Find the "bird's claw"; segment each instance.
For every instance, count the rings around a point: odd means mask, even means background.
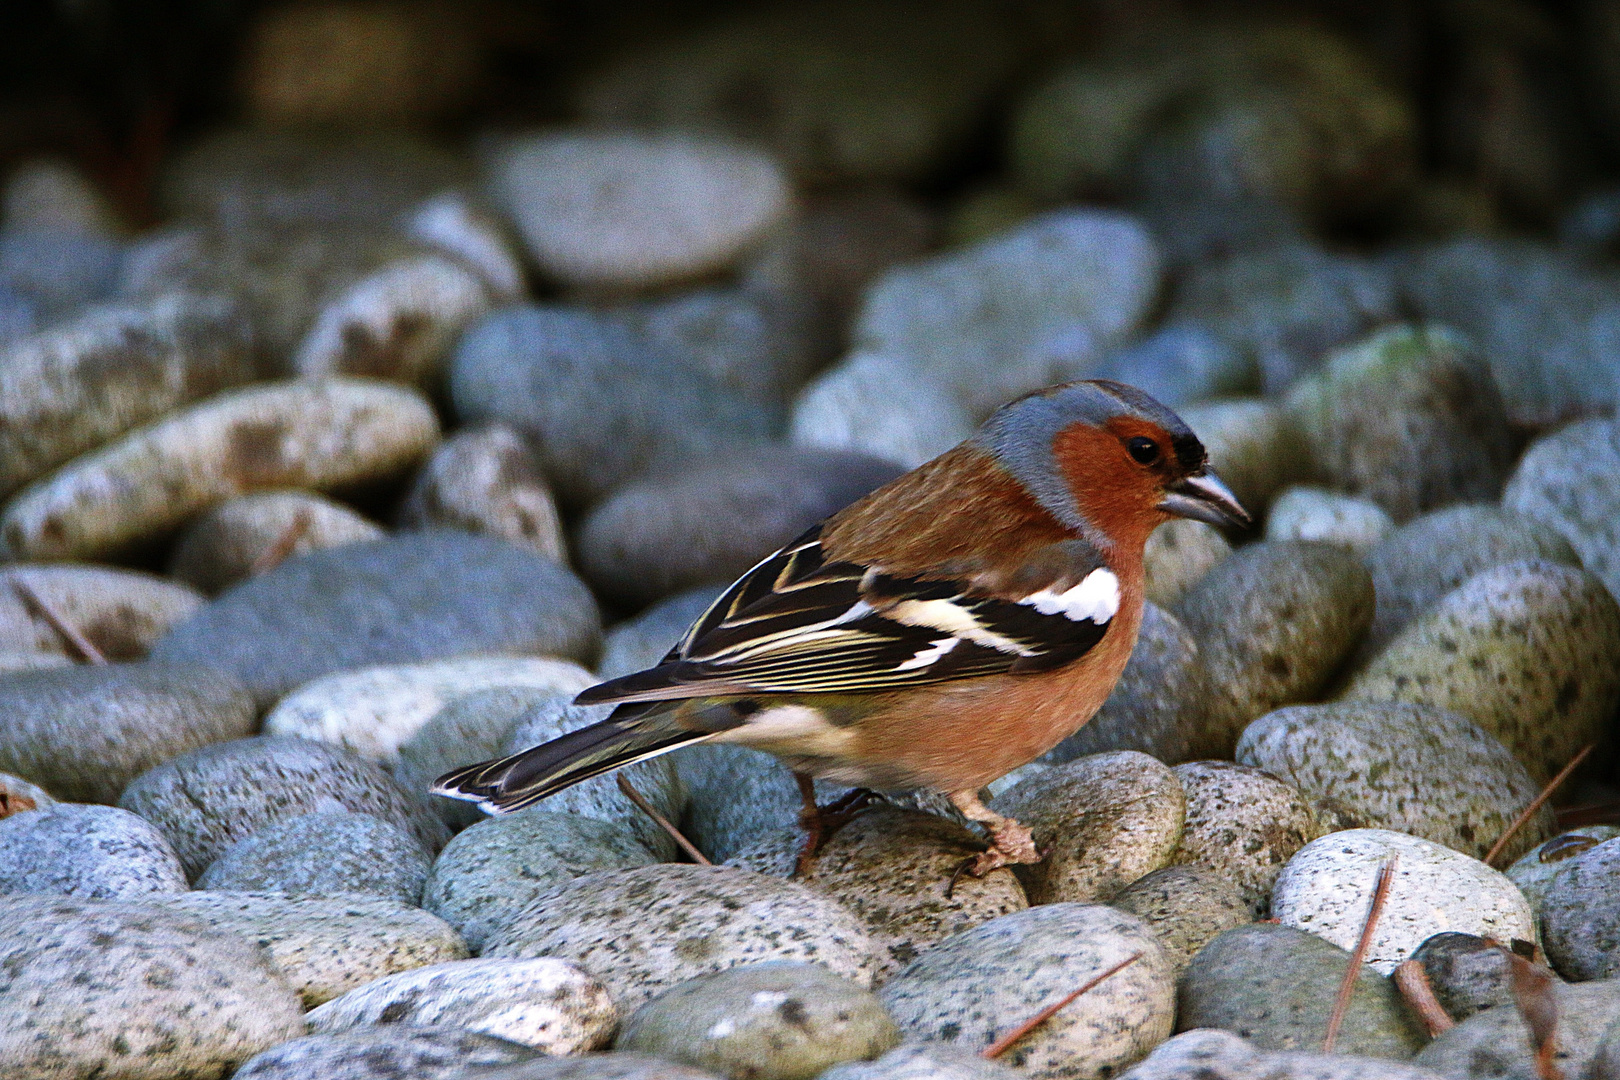
[[[1018,864],[1031,864],[1040,862],[1046,853],[1034,845],[1031,830],[1016,821],[1007,818],[1001,825],[990,830],[992,843],[985,850],[962,861],[953,873],[945,891],[945,897],[950,898],[963,875],[981,878],[1002,867]]]

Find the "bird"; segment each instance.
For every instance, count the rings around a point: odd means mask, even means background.
[[[574,699],[577,704],[616,706],[605,719],[519,753],[449,771],[431,786],[435,794],[477,802],[489,814],[518,810],[590,777],[702,742],[732,744],[772,753],[793,771],[805,804],[801,871],[819,843],[830,811],[816,806],[815,777],[872,791],[933,790],[986,832],[988,846],[965,868],[974,875],[1041,859],[1029,828],[983,804],[984,786],[1048,752],[1097,713],[1123,672],[1136,640],[1144,606],[1144,544],[1157,525],[1177,516],[1225,527],[1247,527],[1251,517],[1211,469],[1205,447],[1178,415],[1140,389],[1110,380],[1080,380],[1037,390],[998,408],[969,439],[848,505],[756,564],[722,592],[656,666],[589,686]]]

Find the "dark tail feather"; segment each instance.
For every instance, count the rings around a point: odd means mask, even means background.
[[[611,718],[510,756],[463,767],[438,778],[430,789],[431,793],[479,803],[489,813],[503,813],[522,809],[565,788],[614,769],[641,761],[710,737],[712,733],[677,729],[641,727]]]

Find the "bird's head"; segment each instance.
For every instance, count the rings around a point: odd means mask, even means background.
[[[989,418],[974,438],[1060,522],[1098,544],[1140,544],[1154,528],[1171,517],[1185,517],[1217,525],[1246,526],[1251,519],[1232,493],[1209,468],[1204,446],[1180,417],[1143,391],[1115,381],[1091,380],[1061,384],[1024,396],[1002,407]]]

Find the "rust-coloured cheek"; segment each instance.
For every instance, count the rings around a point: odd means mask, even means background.
[[[1142,544],[1165,515],[1155,507],[1159,499],[1158,478],[1152,471],[1137,464],[1127,454],[1120,438],[1137,434],[1160,439],[1164,434],[1144,424],[1144,430],[1122,433],[1078,423],[1057,434],[1053,447],[1055,460],[1083,515],[1117,543]]]

